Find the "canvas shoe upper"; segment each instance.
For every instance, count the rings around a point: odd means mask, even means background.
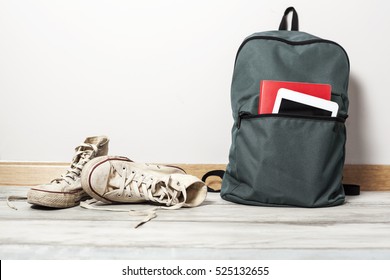
[[[146,219],[137,225],[136,227],[157,216],[154,210],[159,208],[170,209],[177,209],[181,207],[195,207],[201,204],[205,200],[207,193],[207,187],[204,182],[192,175],[188,175],[180,168],[171,166],[136,163],[124,157],[112,157],[107,156],[94,159],[87,163],[82,172],[81,179],[83,190],[96,200],[106,203],[137,203],[148,202],[161,206],[151,210],[147,215]],[[102,207],[98,210],[116,211],[115,209]],[[84,203],[80,206],[87,208],[93,208]]]
[[[109,139],[105,136],[95,136],[93,137],[89,137],[80,145],[75,150],[75,154],[70,165],[65,174],[61,175],[61,177],[53,180],[50,183],[37,186],[30,189],[27,195],[27,201],[32,204],[37,205],[56,208],[66,208],[75,206],[79,204],[80,200],[89,196],[82,190],[80,177],[82,169],[87,162],[96,157],[106,155],[108,151],[108,145]]]

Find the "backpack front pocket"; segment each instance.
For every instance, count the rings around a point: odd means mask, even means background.
[[[320,207],[337,205],[343,203],[345,198],[342,183],[342,176],[345,154],[345,145],[346,135],[344,119],[327,117],[306,117],[271,114],[269,115],[250,115],[242,116],[240,121],[235,145],[236,171],[237,180],[241,183],[232,193],[232,195],[245,196],[240,198],[256,205],[286,205],[308,207]]]

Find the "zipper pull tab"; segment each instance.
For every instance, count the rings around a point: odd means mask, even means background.
[[[240,129],[242,119],[248,116],[251,116],[252,114],[248,112],[242,111],[240,112],[239,112],[238,116],[237,125],[237,129]]]

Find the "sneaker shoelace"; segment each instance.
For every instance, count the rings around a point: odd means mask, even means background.
[[[122,181],[119,190],[118,196],[142,198],[149,201],[161,204],[164,204],[169,207],[180,208],[184,203],[186,199],[186,189],[181,186],[179,182],[176,183],[177,187],[180,191],[170,187],[169,186],[173,183],[170,176],[166,176],[165,180],[161,180],[157,181],[153,176],[146,176],[135,171],[130,171],[124,166],[122,174]],[[183,200],[180,203],[178,196],[182,195]]]
[[[157,210],[161,209],[172,210],[181,208],[184,204],[187,198],[186,187],[177,182],[177,187],[179,191],[170,187],[169,186],[173,183],[170,175],[163,180],[156,181],[152,176],[146,176],[143,174],[139,175],[136,171],[129,171],[125,166],[122,173],[122,180],[118,192],[118,196],[133,197],[142,198],[152,202],[167,205],[165,206],[160,206],[145,210],[122,209],[118,208],[100,207],[92,206],[98,202],[96,199],[91,199],[80,203],[80,206],[87,209],[118,212],[128,212],[129,215],[134,216],[145,216],[145,218],[136,224],[134,228],[137,228],[151,220],[157,217]],[[179,199],[179,195],[182,200],[180,203]]]
[[[86,144],[84,143],[76,147],[76,153],[72,160],[70,167],[67,170],[65,174],[62,174],[60,178],[53,179],[51,182],[52,183],[54,182],[59,183],[62,181],[66,182],[69,185],[73,183],[79,177],[84,166],[91,158],[92,157],[97,154],[98,148],[96,145],[92,144]]]
[[[20,196],[10,195],[12,196],[7,196],[6,201],[7,205],[12,209],[17,210],[19,209],[12,203],[12,201],[16,201],[27,200],[27,196]]]

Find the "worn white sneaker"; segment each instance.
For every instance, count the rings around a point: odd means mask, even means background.
[[[171,166],[136,163],[124,157],[116,157],[104,156],[92,160],[85,165],[81,175],[81,183],[85,192],[95,199],[108,204],[115,203],[136,203],[149,202],[160,206],[147,213],[148,217],[136,226],[137,227],[155,217],[155,209],[177,209],[183,207],[195,207],[201,204],[205,200],[207,193],[207,187],[204,182],[192,175],[188,175],[180,168]],[[97,209],[90,206],[86,203],[82,203],[81,207]],[[109,208],[100,208],[99,210],[117,211],[115,209]]]
[[[94,137],[88,137],[80,146],[76,147],[75,152],[76,152],[71,164],[66,173],[59,178],[52,180],[51,183],[37,186],[30,189],[27,195],[27,201],[31,204],[56,208],[66,208],[78,205],[82,199],[89,196],[82,190],[80,177],[82,169],[87,162],[96,157],[106,155],[108,151],[108,147],[109,139],[104,136],[96,136]]]

